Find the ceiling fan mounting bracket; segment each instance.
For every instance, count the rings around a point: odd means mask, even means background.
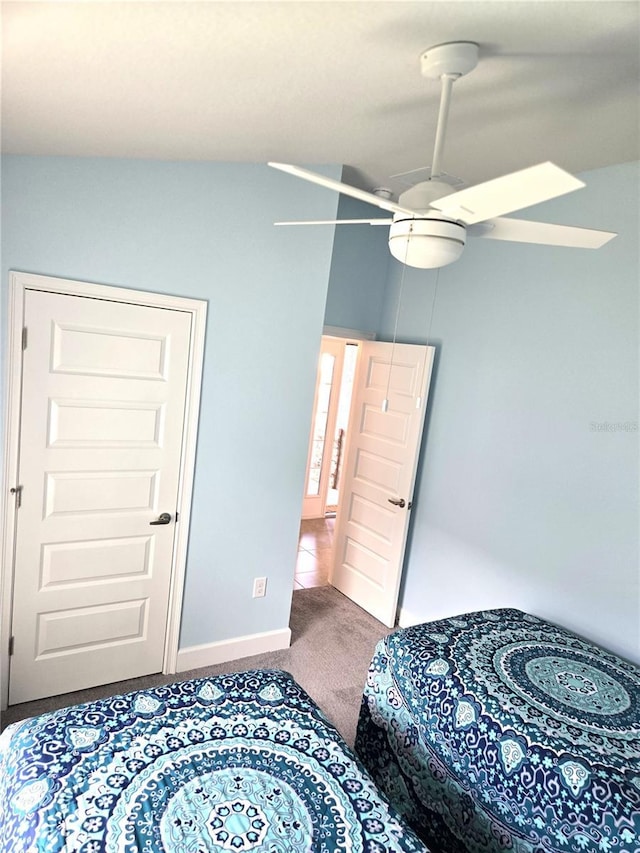
[[[478,44],[471,42],[451,42],[430,47],[422,53],[420,59],[422,75],[432,79],[439,79],[444,75],[454,78],[464,76],[475,68],[478,62],[478,54],[479,48]]]

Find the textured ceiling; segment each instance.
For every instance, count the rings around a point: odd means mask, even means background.
[[[402,188],[387,176],[430,163],[439,99],[439,83],[420,76],[419,55],[428,46],[457,39],[479,42],[481,58],[478,68],[455,85],[443,167],[471,184],[548,159],[574,172],[639,158],[639,4],[635,2],[562,2],[558,0],[498,2],[438,2],[96,2],[2,3],[2,146],[9,153],[258,162],[273,159],[295,163],[345,163],[350,180],[366,188],[381,185]]]

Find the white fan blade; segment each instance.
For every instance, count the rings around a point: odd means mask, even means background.
[[[388,225],[392,224],[393,219],[377,218],[375,219],[358,219],[336,220],[297,221],[283,221],[275,222],[274,225],[284,225],[288,226],[293,225],[305,225],[350,224]]]
[[[432,202],[431,206],[450,218],[471,224],[525,208],[584,187],[584,183],[552,163],[546,162],[465,189]]]
[[[579,227],[507,218],[497,218],[484,222],[477,228],[483,232],[476,235],[490,239],[569,247],[598,249],[617,235],[616,233]],[[489,226],[485,232],[484,226]]]
[[[376,206],[384,210],[416,216],[416,212],[408,208],[403,207],[390,200],[385,199],[343,183],[305,169],[292,165],[274,162],[269,162],[268,165],[274,168],[319,185]]]

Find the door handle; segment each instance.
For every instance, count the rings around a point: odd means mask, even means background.
[[[172,518],[170,514],[166,512],[160,514],[160,516],[154,521],[150,522],[150,525],[165,525],[170,523]]]
[[[402,498],[398,499],[388,499],[388,502],[392,504],[401,508],[404,508],[406,504],[405,500]]]

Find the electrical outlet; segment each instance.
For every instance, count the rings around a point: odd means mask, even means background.
[[[266,593],[267,577],[255,577],[253,585],[253,598],[261,597],[265,597]]]

